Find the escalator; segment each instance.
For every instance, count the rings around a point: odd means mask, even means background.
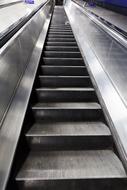
[[[19,144],[21,154],[17,151],[14,161],[13,168],[9,184],[14,183],[13,189],[28,190],[38,189],[39,190],[48,190],[52,189],[71,190],[123,190],[127,189],[127,185],[126,174],[122,164],[117,154],[116,148],[113,142],[113,138],[107,124],[93,85],[79,49],[70,25],[63,7],[55,6],[53,14],[39,66],[28,109],[21,136]]]

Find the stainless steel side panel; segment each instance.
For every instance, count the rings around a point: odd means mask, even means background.
[[[93,81],[99,97],[103,106],[107,119],[110,124],[112,133],[113,135],[123,162],[127,171],[127,106],[126,108],[127,96],[127,50],[118,43],[113,39],[106,33],[88,18],[74,2],[67,0],[65,5],[65,9],[71,24],[74,33],[87,66]]]
[[[1,53],[3,57],[2,61],[4,61],[3,65],[6,64],[5,70],[3,69],[6,75],[6,91],[7,95],[3,97],[3,101],[8,100],[9,95],[14,92],[11,88],[15,89],[13,88],[18,85],[15,83],[18,82],[21,75],[24,74],[22,78],[19,85],[12,102],[7,113],[0,132],[0,190],[5,190],[9,176],[14,156],[19,138],[22,127],[31,92],[39,62],[47,32],[50,21],[51,15],[51,9],[54,4],[52,0],[50,0],[34,18],[21,30],[19,32],[14,38],[11,42],[10,41],[7,48],[6,46]],[[10,94],[8,93],[9,89],[11,92]],[[27,64],[27,67],[24,73],[25,68]],[[5,56],[7,52],[8,56]],[[2,76],[4,77],[4,73]],[[4,85],[3,88],[4,90]]]
[[[19,31],[5,46],[0,49],[0,124],[2,124],[2,122],[7,111],[10,105],[11,99],[12,99],[19,82],[25,70],[31,56],[33,49],[42,29],[43,26],[51,7],[50,2],[44,7],[46,8],[43,8]]]
[[[84,25],[81,27],[80,25],[80,27],[82,31],[82,35],[86,36],[88,42],[100,61],[104,69],[107,73],[111,79],[119,93],[122,99],[125,103],[127,106],[127,87],[126,83],[127,79],[127,48],[126,48],[121,45],[109,35],[105,32],[99,27],[89,18],[83,13],[83,8],[74,3],[71,4],[74,4],[78,11],[77,14],[80,20],[80,22]]]

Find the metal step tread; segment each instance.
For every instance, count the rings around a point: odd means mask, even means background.
[[[33,108],[31,109],[41,109],[39,110],[44,109],[101,109],[101,108],[100,104],[99,104],[95,102],[86,103],[82,102],[81,103],[79,102],[73,102],[75,103],[69,102],[47,102],[43,103],[37,103],[31,107]]]
[[[72,34],[63,34],[65,33],[61,34],[62,33],[58,34],[60,33],[54,34],[56,33],[53,34],[49,33],[47,37],[56,37],[54,38],[58,37],[65,38],[63,37],[68,38],[66,37],[71,38],[69,37],[74,38],[74,35]]]
[[[66,60],[64,61],[69,60],[71,61],[72,60],[80,61],[84,61],[83,60],[82,58],[68,58],[64,57],[60,58],[56,57],[43,57],[43,60],[54,60],[52,61],[57,60]],[[78,63],[77,64],[78,66]]]
[[[65,40],[69,38],[74,40],[75,39],[73,35],[64,35],[60,34],[62,35],[58,34],[54,35],[56,34],[50,34],[46,37],[49,39],[52,38],[56,38],[54,39],[59,38],[64,38]]]
[[[74,73],[74,75],[70,75],[70,73],[68,74],[64,73],[60,74],[62,73],[58,74],[59,73],[53,73],[49,74],[51,73],[45,73],[47,74],[43,73],[46,75],[40,75],[39,78],[42,79],[42,78],[51,77],[46,79],[48,79],[52,78],[53,79],[61,79],[59,78],[63,79],[65,76],[65,79],[68,79],[66,78],[71,79],[71,77],[74,77],[72,79],[86,79],[84,78],[88,79],[91,78],[87,75],[89,74],[80,75],[82,74],[77,75],[79,74],[75,75]],[[81,77],[82,76],[84,77]]]
[[[69,76],[67,75],[72,76],[88,76],[88,73],[85,66],[80,66],[82,67],[78,66],[77,67],[75,66],[65,66],[59,65],[61,66],[57,65],[59,66],[54,65],[56,66],[50,66],[52,65],[48,66],[44,65],[45,66],[41,65],[40,70],[41,71],[40,74],[47,75],[54,75],[52,76],[56,75],[59,76],[57,75],[62,76],[62,75],[65,76]]]
[[[55,50],[55,51],[61,51],[61,50],[72,51],[73,50],[74,51],[75,50],[76,52],[80,52],[79,49],[77,46],[50,46],[50,45],[45,46],[45,49],[49,51],[50,50],[50,51],[54,51]],[[50,49],[51,49],[51,50]]]
[[[65,53],[69,54],[67,53],[71,54],[69,53],[80,54],[81,56],[80,50],[79,52],[71,51],[67,52],[69,51],[60,51],[60,52],[55,50],[49,51],[45,50],[44,53],[49,53],[47,52],[52,53]],[[54,47],[56,47],[55,45]],[[68,48],[67,46],[66,48]],[[70,47],[69,46],[69,48],[70,48]]]
[[[94,88],[86,88],[84,87],[85,88],[78,87],[80,88],[75,87],[77,88],[70,88],[72,87],[66,88],[62,87],[64,88],[60,87],[55,88],[57,87],[52,88],[54,87],[50,88],[44,88],[46,87],[42,88],[36,88],[36,91],[48,91],[46,90],[51,91],[87,91],[85,92],[90,91],[92,92],[95,91]]]
[[[17,181],[24,180],[58,180],[62,179],[66,180],[77,179],[86,179],[119,178],[125,178],[127,177],[124,169],[121,162],[120,161],[116,155],[110,150],[97,150],[95,151],[50,151],[30,152],[16,178]]]
[[[39,102],[98,102],[98,100],[94,89],[86,88],[68,88],[47,88],[44,87],[35,89],[35,91],[38,103]]]
[[[62,32],[62,30],[55,30],[55,33],[53,29],[53,33],[51,29],[49,29],[48,36],[51,35],[63,35],[61,36],[66,35],[73,36],[74,38],[74,35],[72,31],[68,31],[64,30],[66,32]]]
[[[51,24],[49,30],[52,29],[50,30],[54,29],[52,30],[58,30],[56,29],[61,30],[71,30],[72,32],[72,28],[71,27],[66,25],[63,23],[62,24],[62,25],[59,24],[55,26],[54,24]]]
[[[70,76],[66,75],[68,76],[54,75],[56,76],[52,75],[39,75],[38,77],[39,85],[45,87],[91,87],[93,86],[89,76]]]
[[[75,39],[76,38],[65,38],[61,37],[60,39],[57,35],[57,37],[47,37],[47,42],[55,42],[53,41],[58,42],[56,41],[61,42],[76,42]]]
[[[39,124],[40,123],[35,123],[26,134],[26,136],[30,137],[30,136],[34,137],[51,136],[111,136],[111,133],[109,129],[104,123],[100,122],[51,122],[53,123],[47,122],[49,123],[45,123]]]
[[[55,26],[51,25],[50,28],[50,30],[67,30],[72,32],[72,31],[71,27],[67,27],[64,25],[62,26],[58,25],[60,26]]]
[[[68,41],[64,42],[66,41],[61,42],[63,41],[59,42],[58,40],[57,42],[53,41],[55,42],[47,41],[46,40],[46,44],[52,46],[56,45],[56,46],[60,45],[61,47],[62,43],[65,47],[65,45],[70,46],[74,45],[72,46],[77,47],[78,47],[76,41],[71,42],[70,40],[70,42]]]
[[[56,33],[61,34],[66,34],[64,35],[69,34],[73,34],[74,35],[72,30],[70,29],[53,29],[49,28],[49,32],[48,30],[49,34],[58,34]]]
[[[47,53],[52,54],[56,53],[54,54],[77,54],[81,55],[81,53],[80,52],[76,52],[74,51],[75,52],[71,51],[67,52],[69,51],[54,51],[56,50],[52,51],[48,51],[46,50],[45,49],[44,54]],[[72,58],[73,58],[73,57],[72,56]]]
[[[83,66],[84,64],[84,62],[82,58],[71,58],[67,57],[69,58],[64,57],[66,58],[51,57],[42,57],[41,59],[42,65],[54,65],[58,66],[56,65],[71,66],[80,66],[78,65]]]
[[[85,64],[84,66],[70,66],[64,65],[66,66],[62,65],[53,65],[55,66],[49,65],[41,65],[42,68],[58,68],[62,69],[63,68],[68,68],[66,69],[70,68],[74,69],[73,68],[77,69],[75,68],[79,69],[77,68],[85,69],[86,69],[86,68]]]
[[[45,50],[43,53],[44,56],[47,57],[56,57],[60,58],[64,57],[75,58],[81,58],[82,57],[80,52],[77,52],[73,51],[75,52],[71,51],[66,52],[68,51],[49,51]]]
[[[56,23],[51,23],[50,28],[67,28],[71,29],[70,25],[66,25],[65,22],[64,23],[60,23],[54,24]]]
[[[45,75],[41,75],[37,76],[40,78],[53,79],[90,79],[90,77],[88,76],[59,76],[55,75],[57,76],[51,75],[52,76],[47,75],[49,76]]]

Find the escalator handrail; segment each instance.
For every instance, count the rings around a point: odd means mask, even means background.
[[[110,24],[110,23],[104,19],[100,17],[95,16],[95,14],[94,14],[90,11],[89,11],[82,6],[80,6],[82,5],[75,0],[71,0],[78,6],[80,7],[78,8],[81,8],[82,13],[84,13],[88,18],[102,29],[112,37],[123,46],[126,48],[127,48],[127,33],[114,25],[111,24],[111,27]],[[112,27],[113,26],[115,27]]]
[[[20,19],[5,31],[4,32],[1,36],[0,34],[0,48],[15,34],[19,29],[20,31],[20,28],[24,26],[38,11],[46,4],[48,0],[46,1],[40,5],[35,9],[28,15],[28,14],[23,17]]]

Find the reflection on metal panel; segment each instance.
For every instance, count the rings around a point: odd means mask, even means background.
[[[17,75],[14,76],[18,76],[13,82],[12,86],[14,87],[15,81],[18,81],[18,78],[21,74],[18,68],[21,63],[22,68],[22,72],[25,66],[28,65],[23,76],[23,77],[15,94],[15,96],[9,109],[6,117],[3,123],[3,125],[0,131],[0,147],[1,151],[0,156],[0,190],[5,190],[9,176],[16,148],[19,138],[20,132],[21,134],[22,125],[25,115],[29,100],[29,99],[34,81],[40,58],[45,39],[50,20],[51,16],[51,10],[53,5],[52,0],[50,0],[34,17],[24,28],[20,30],[16,37],[9,43],[9,47],[4,49],[5,55],[7,50],[10,51],[10,57],[11,55],[11,44],[16,43],[18,44],[15,48],[15,54],[17,58],[11,58],[14,59],[7,62],[6,67],[8,67],[8,64],[13,66],[12,70],[18,71]],[[12,77],[14,73],[5,73]],[[28,53],[32,49],[34,50]],[[24,34],[24,29],[25,31],[25,37]],[[13,65],[13,60],[15,62]],[[8,59],[9,61],[9,54]],[[36,32],[35,30],[36,27]],[[17,51],[16,49],[17,46]],[[20,47],[20,52],[19,50]],[[6,59],[5,62],[6,64]],[[15,61],[20,61],[18,62]]]
[[[125,85],[125,81],[127,81],[127,74],[126,76],[127,70],[127,66],[126,62],[127,56],[127,49],[122,46],[118,43],[110,36],[99,27],[84,14],[82,12],[80,8],[79,8],[78,12],[80,12],[80,18],[82,19],[81,22],[84,22],[85,26],[83,29],[84,36],[86,35],[91,47],[98,57],[98,58],[103,64],[103,66],[105,70],[111,78],[118,91],[121,96],[121,97],[126,104],[127,106],[127,86]],[[81,27],[78,29],[81,30]],[[81,16],[82,14],[82,18]]]
[[[99,96],[101,97],[102,104],[104,105],[104,110],[111,127],[111,130],[115,139],[120,154],[124,162],[126,168],[127,170],[127,106],[123,103],[127,103],[127,84],[126,86],[127,77],[126,72],[127,74],[127,50],[124,48],[88,18],[81,10],[79,6],[72,2],[68,0],[65,6],[66,11],[72,26],[74,33],[81,50],[83,56],[86,61],[87,66],[89,71],[91,75]]]
[[[0,120],[2,120],[4,115],[5,114],[11,100],[19,81],[23,74],[26,67],[31,56],[32,51],[34,47],[40,33],[46,17],[49,11],[49,6],[46,6],[46,7],[43,12],[41,10],[13,37],[6,45],[1,48],[0,53],[0,98]]]

